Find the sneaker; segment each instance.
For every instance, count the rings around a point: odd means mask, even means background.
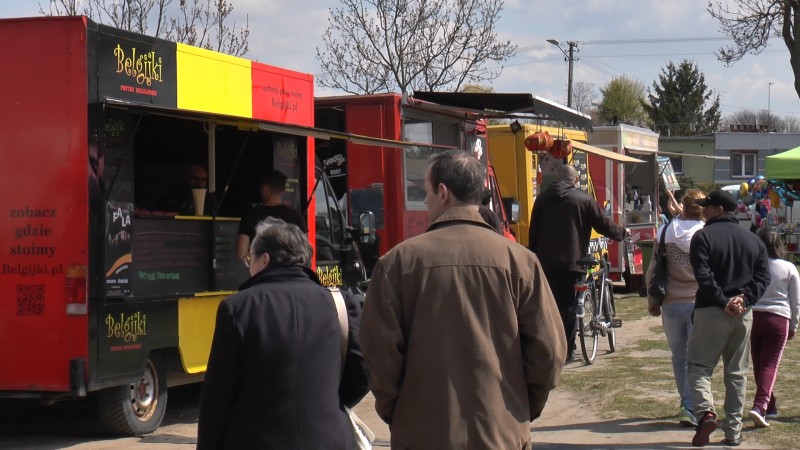
[[[721,443],[725,446],[732,447],[736,447],[741,445],[742,441],[742,438],[740,434],[738,437],[734,438],[725,438]]]
[[[692,445],[696,447],[702,447],[708,444],[710,435],[715,431],[718,425],[716,419],[716,414],[712,412],[706,412],[698,423],[697,429],[692,441]]]
[[[749,416],[757,427],[769,427],[770,425],[760,411],[755,408],[749,412]]]
[[[681,406],[678,417],[680,424],[685,427],[697,427],[697,421],[692,412],[685,407]]]
[[[768,408],[766,412],[765,417],[767,420],[778,419],[778,412],[777,407],[774,407],[774,409],[770,409]]]

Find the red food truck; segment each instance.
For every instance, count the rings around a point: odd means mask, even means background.
[[[390,93],[386,94],[319,97],[315,99],[316,123],[320,128],[388,139],[404,143],[390,142],[379,148],[363,145],[357,142],[331,141],[327,145],[319,142],[317,151],[334,188],[334,198],[351,211],[350,218],[364,211],[374,212],[378,239],[376,245],[360,245],[369,272],[379,256],[404,240],[424,232],[430,224],[425,203],[424,177],[429,158],[434,152],[454,148],[463,149],[472,153],[482,162],[487,171],[486,183],[492,195],[489,207],[503,219],[507,237],[514,239],[508,230],[506,213],[488,156],[486,122],[484,114],[422,100],[412,96]]]
[[[96,395],[102,420],[115,432],[132,435],[153,432],[163,419],[168,387],[201,380],[207,364],[217,305],[250,275],[235,253],[240,216],[258,199],[258,174],[271,168],[283,171],[289,179],[285,202],[306,213],[311,245],[327,247],[326,261],[317,260],[316,270],[327,285],[350,285],[366,277],[352,242],[358,235],[348,232],[339,206],[318,201],[333,190],[315,163],[314,138],[351,139],[350,135],[313,128],[313,76],[99,25],[83,17],[0,19],[0,40],[5,43],[4,60],[17,62],[0,72],[0,82],[5,88],[0,117],[0,192],[0,362],[0,397],[39,398],[47,401]],[[164,201],[183,194],[178,182],[189,165],[207,166],[208,184],[195,206],[210,205],[204,215],[183,215],[163,206]]]

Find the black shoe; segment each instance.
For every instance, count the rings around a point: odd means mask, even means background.
[[[740,446],[742,443],[742,439],[741,434],[739,437],[731,439],[725,438],[721,443],[725,446],[733,447]]]
[[[565,363],[569,363],[574,361],[575,358],[574,353],[575,352],[568,352],[567,354]]]
[[[697,429],[692,441],[692,445],[696,447],[702,447],[708,444],[710,435],[716,430],[717,426],[716,415],[711,412],[706,412],[698,423]]]

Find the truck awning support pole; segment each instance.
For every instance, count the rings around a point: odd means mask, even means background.
[[[216,190],[216,160],[215,156],[216,144],[216,122],[210,121],[208,124],[208,172],[209,176],[208,185],[208,193],[212,199],[216,198],[215,194]],[[213,199],[212,217],[216,217],[218,206],[217,202]]]
[[[221,205],[226,195],[233,178],[236,173],[241,158],[246,147],[252,132],[248,132],[245,136],[245,138],[238,153],[238,154],[225,185],[219,200],[218,204]]]

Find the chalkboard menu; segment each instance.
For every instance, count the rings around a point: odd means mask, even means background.
[[[211,289],[210,277],[211,269],[210,245],[211,221],[201,220],[182,220],[171,218],[156,218],[138,217],[133,222],[132,259],[132,292],[134,296],[166,295],[207,291]]]
[[[97,130],[100,149],[98,156],[98,178],[102,180],[103,188],[107,199],[112,201],[134,203],[134,166],[132,145],[135,133],[136,123],[136,118],[125,111],[108,108],[104,113],[101,129]],[[92,149],[90,147],[90,159]]]
[[[249,272],[246,266],[236,256],[236,247],[238,236],[239,221],[214,221],[214,256],[215,290],[237,290],[240,285],[250,277]]]

